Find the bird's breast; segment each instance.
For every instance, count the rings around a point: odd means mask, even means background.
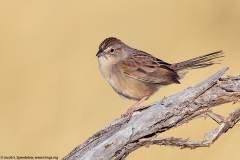
[[[152,95],[158,88],[158,87],[159,86],[148,83],[139,80],[128,76],[122,71],[120,66],[116,64],[114,64],[114,65],[110,63],[103,57],[99,57],[99,67],[101,72],[104,77],[109,83],[116,92],[120,95],[126,98],[135,100],[139,100],[144,97]]]
[[[109,82],[112,78],[112,75],[117,71],[116,69],[116,65],[112,64],[106,57],[102,56],[103,57],[99,57],[98,60],[99,64],[99,68],[104,78],[106,78]]]

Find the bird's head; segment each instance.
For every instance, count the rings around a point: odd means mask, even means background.
[[[107,61],[106,60],[111,63],[116,63],[122,60],[123,60],[128,57],[129,53],[130,52],[126,52],[126,48],[130,48],[120,40],[116,38],[112,37],[106,39],[100,44],[98,53],[96,55],[99,59],[99,60],[104,58],[105,60],[103,61]]]

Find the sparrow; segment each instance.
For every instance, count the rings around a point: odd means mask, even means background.
[[[162,87],[172,84],[180,84],[179,80],[183,78],[190,69],[195,69],[207,67],[217,63],[217,62],[213,60],[223,57],[223,51],[219,51],[201,56],[177,63],[168,63],[149,54],[145,52],[131,47],[124,43],[120,40],[113,37],[105,39],[100,45],[99,50],[96,55],[98,58],[99,68],[103,76],[109,83],[113,89],[115,91],[121,96],[128,99],[138,101],[134,105],[130,107],[124,115],[128,121],[134,112],[138,107],[140,103],[148,98],[152,95]]]

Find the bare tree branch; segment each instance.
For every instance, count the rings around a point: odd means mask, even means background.
[[[107,160],[110,159],[125,159],[129,153],[143,146],[156,145],[165,145],[174,146],[182,148],[189,148],[193,149],[199,147],[207,147],[214,143],[220,136],[234,126],[240,119],[240,107],[235,109],[225,118],[212,112],[209,108],[229,102],[237,102],[240,98],[240,76],[229,76],[225,78],[219,78],[225,73],[228,68],[226,68],[205,80],[194,87],[190,87],[176,94],[149,105],[142,107],[135,112],[129,122],[122,123],[124,119],[120,118],[116,120],[95,134],[83,143],[77,147],[70,153],[64,157],[64,160],[82,159],[80,160],[95,159]],[[219,126],[205,134],[204,140],[200,141],[191,141],[187,139],[170,137],[172,138],[156,138],[159,134],[190,121],[197,117],[201,117],[203,116],[208,116],[218,123]]]

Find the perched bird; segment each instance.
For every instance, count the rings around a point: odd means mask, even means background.
[[[187,72],[187,70],[200,68],[207,67],[216,63],[214,60],[218,58],[223,57],[223,52],[219,51],[201,56],[185,61],[171,64],[163,61],[143,51],[138,50],[131,47],[127,45],[120,40],[113,37],[111,37],[106,39],[100,44],[98,53],[96,55],[98,58],[99,67],[101,72],[103,76],[109,83],[112,87],[119,95],[131,100],[135,100],[138,102],[131,107],[130,107],[125,115],[128,121],[131,118],[132,114],[137,108],[139,104],[150,96],[154,94],[160,87],[175,83],[176,84],[180,84],[179,80],[184,77]]]

